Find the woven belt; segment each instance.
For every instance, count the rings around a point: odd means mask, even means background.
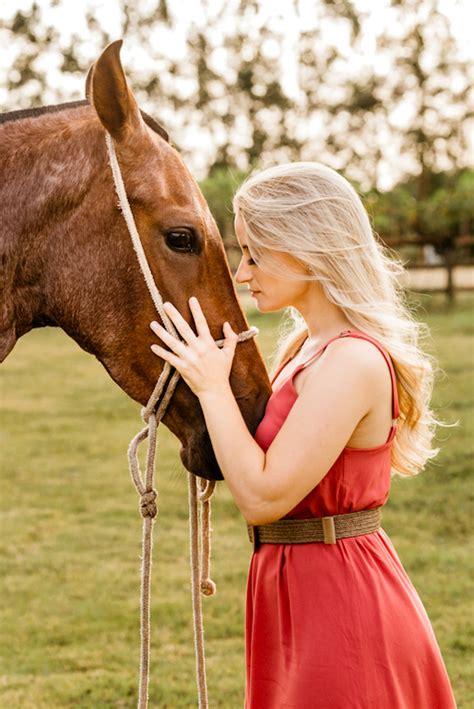
[[[261,543],[280,544],[297,544],[317,542],[328,544],[335,544],[337,539],[354,537],[372,533],[380,528],[381,519],[380,508],[375,508],[351,513],[319,518],[297,519],[284,519],[265,525],[254,526],[248,525],[248,531],[249,539],[256,550]]]

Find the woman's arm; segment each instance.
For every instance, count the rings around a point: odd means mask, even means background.
[[[248,522],[252,524],[265,524],[283,517],[320,482],[339,456],[360,420],[369,412],[371,395],[371,356],[378,354],[368,350],[367,343],[347,340],[333,342],[319,360],[311,366],[303,388],[280,430],[265,454],[249,434],[229,385],[221,392],[203,392],[199,397],[217,460],[237,504]]]
[[[304,387],[278,434],[265,454],[248,431],[230,387],[229,376],[237,338],[228,325],[223,326],[226,342],[222,350],[218,349],[208,330],[207,323],[197,302],[189,301],[198,332],[197,337],[173,306],[167,305],[167,312],[188,345],[181,344],[158,325],[152,328],[172,350],[173,354],[156,345],[151,348],[178,369],[199,399],[217,460],[234,498],[246,520],[252,524],[264,524],[280,518],[286,514],[318,484],[339,456],[360,420],[370,411],[372,398],[371,373],[373,369],[373,359],[378,353],[361,340],[335,340],[308,372]]]

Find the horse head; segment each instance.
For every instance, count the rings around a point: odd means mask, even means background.
[[[105,132],[112,136],[131,208],[151,270],[164,299],[173,303],[189,323],[193,322],[187,301],[192,294],[199,298],[214,338],[222,338],[222,323],[227,320],[237,332],[248,327],[237,298],[218,229],[197,184],[162,127],[141,111],[127,83],[119,57],[121,41],[109,45],[91,68],[86,81],[86,101],[37,111],[0,120],[0,203],[2,230],[0,265],[5,286],[0,311],[0,360],[5,358],[21,335],[35,327],[49,325],[60,326],[86,351],[96,356],[123,391],[142,404],[146,404],[164,364],[149,350],[153,337],[148,325],[157,315],[138,265],[129,234],[118,204],[106,150]],[[163,421],[182,443],[181,456],[186,469],[213,480],[221,478],[198,400],[181,379]],[[257,344],[250,340],[237,347],[230,382],[248,429],[253,433],[262,416],[271,388]]]

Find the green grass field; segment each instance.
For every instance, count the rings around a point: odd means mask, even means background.
[[[136,493],[130,480],[126,462],[127,443],[140,426],[139,409],[108,378],[101,366],[58,330],[44,329],[25,335],[1,368],[2,424],[1,483],[0,708],[51,709],[58,707],[134,707],[136,703],[139,639],[138,628],[141,521]],[[447,421],[461,420],[459,427],[440,430],[441,454],[420,477],[409,480],[395,479],[383,522],[430,615],[461,709],[474,706],[470,652],[472,648],[472,547],[469,542],[472,485],[468,479],[473,439],[473,296],[461,296],[456,308],[449,310],[438,296],[424,300],[434,344],[446,376],[437,383],[435,402],[440,417]],[[152,668],[150,707],[196,707],[187,538],[187,486],[174,439],[164,428],[160,431],[156,483],[159,493],[159,513],[154,533]],[[210,707],[242,707],[244,682],[244,604],[246,575],[250,552],[244,523],[223,483],[214,497],[213,575],[219,590],[214,598],[204,599]],[[249,312],[250,321],[261,328],[260,344],[267,358],[274,345],[279,317]]]

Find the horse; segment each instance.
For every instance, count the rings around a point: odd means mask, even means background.
[[[98,358],[116,384],[130,397],[143,405],[148,401],[164,364],[149,350],[152,339],[149,323],[158,318],[135,257],[123,215],[119,209],[104,138],[108,132],[113,140],[130,204],[155,282],[166,300],[172,302],[191,325],[192,318],[187,299],[193,294],[200,300],[214,338],[222,338],[222,322],[229,321],[236,332],[249,328],[234,287],[219,231],[198,185],[162,126],[140,109],[128,84],[120,59],[121,39],[109,45],[91,67],[86,78],[85,100],[0,114],[0,270],[2,285],[0,300],[0,363],[7,357],[20,337],[34,328],[49,326],[62,328],[82,349]],[[210,480],[222,479],[198,400],[181,379],[162,422],[181,440],[180,457],[186,470]],[[262,416],[271,388],[260,351],[252,339],[237,347],[230,382],[246,425],[253,434]]]

